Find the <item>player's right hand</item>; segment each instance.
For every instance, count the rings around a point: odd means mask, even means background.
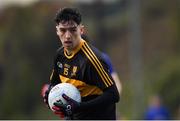
[[[74,114],[72,113],[75,113],[77,109],[80,105],[79,103],[71,98],[65,94],[62,94],[62,96],[67,102],[67,104],[62,104],[64,103],[60,100],[54,103],[54,106],[57,107],[58,110],[54,109],[56,113],[57,112],[60,112],[62,114],[63,113],[66,117],[70,117]]]
[[[54,106],[51,108],[54,110],[54,114],[58,115],[61,119],[64,119],[65,115],[63,111],[60,107]],[[59,101],[57,102],[63,104],[61,100]]]
[[[72,118],[72,114],[69,115],[69,114],[67,114],[67,111],[66,112],[64,107],[65,105],[62,102],[61,100],[58,101],[55,104],[52,108],[54,110],[54,114],[58,115],[61,119],[64,119],[64,120],[72,120],[73,118]],[[60,107],[59,105],[61,105]],[[63,106],[63,107],[62,106]]]

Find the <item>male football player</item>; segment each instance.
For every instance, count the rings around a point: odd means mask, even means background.
[[[71,8],[63,8],[58,11],[55,18],[56,26],[56,32],[62,45],[57,51],[54,60],[54,64],[52,72],[50,79],[50,85],[48,91],[46,91],[44,99],[47,104],[47,99],[49,90],[55,85],[59,83],[70,83],[77,87],[81,94],[82,102],[80,103],[76,102],[65,94],[62,95],[65,100],[67,100],[68,104],[64,104],[60,101],[53,104],[56,105],[52,108],[55,110],[55,114],[59,115],[61,117],[70,117],[70,119],[75,119],[79,120],[82,119],[86,120],[87,119],[91,120],[94,119],[98,120],[99,119],[104,120],[108,119],[111,120],[116,119],[116,104],[119,100],[119,94],[117,88],[111,75],[109,71],[108,66],[103,57],[101,52],[98,49],[91,45],[81,38],[82,30],[81,19],[81,15],[77,9]]]

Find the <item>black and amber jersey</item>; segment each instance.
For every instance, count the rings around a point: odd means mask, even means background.
[[[102,95],[104,91],[105,90],[109,87],[111,87],[115,85],[113,80],[109,72],[108,66],[105,62],[101,54],[101,52],[91,45],[89,45],[86,41],[82,40],[81,41],[79,45],[71,55],[67,54],[65,49],[62,47],[58,50],[54,60],[54,66],[50,79],[52,85],[55,85],[62,82],[70,83],[77,87],[80,92],[82,99],[82,101],[87,101],[93,98],[88,98],[91,97],[97,97],[98,95]],[[111,108],[115,105],[109,107],[111,107]]]
[[[51,77],[50,76],[51,83],[55,83],[55,84],[63,82],[70,83],[74,85],[78,88],[80,92],[82,97],[84,97],[92,95],[100,95],[102,92],[102,90],[114,84],[113,80],[109,73],[108,67],[102,57],[100,52],[92,46],[88,45],[84,40],[82,40],[80,45],[76,49],[72,55],[68,55],[64,49],[65,48],[60,48],[57,53],[54,63],[54,68]]]

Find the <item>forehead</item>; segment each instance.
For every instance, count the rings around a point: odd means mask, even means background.
[[[76,22],[72,21],[63,21],[61,22],[60,22],[58,26],[61,27],[69,27],[67,28],[72,27],[77,27],[78,26]]]

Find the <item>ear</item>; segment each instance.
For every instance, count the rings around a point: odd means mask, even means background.
[[[59,34],[59,28],[57,24],[56,26],[56,32],[58,36]]]
[[[85,29],[84,25],[80,25],[80,33],[81,35],[85,33]]]

